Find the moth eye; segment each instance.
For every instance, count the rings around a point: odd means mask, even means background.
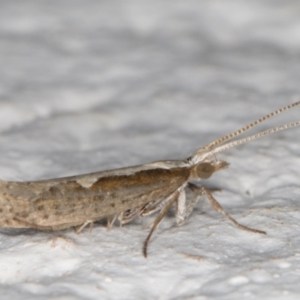
[[[197,166],[197,174],[199,178],[206,179],[208,178],[214,173],[215,169],[215,168],[211,163],[205,162],[206,163],[202,163]]]

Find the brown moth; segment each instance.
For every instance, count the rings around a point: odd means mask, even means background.
[[[206,196],[214,209],[222,213],[239,228],[256,233],[266,234],[265,232],[245,226],[239,223],[227,213],[212,195],[212,191],[205,187],[195,185],[190,181],[206,179],[216,172],[229,167],[227,162],[219,160],[218,153],[241,144],[260,138],[269,134],[300,125],[300,121],[293,122],[272,128],[247,137],[229,142],[226,142],[270,118],[294,107],[300,105],[300,101],[274,111],[264,116],[244,127],[220,138],[196,151],[193,155],[184,160],[160,161],[142,165],[70,177],[28,182],[14,182],[0,181],[0,227],[19,228],[34,228],[42,230],[60,230],[78,225],[78,233],[87,225],[106,217],[108,221],[108,227],[112,226],[117,218],[120,224],[125,224],[137,216],[143,217],[159,211],[150,231],[143,245],[143,255],[147,257],[147,246],[153,232],[174,203],[176,207],[176,221],[180,226],[191,213],[201,195]],[[192,189],[193,197],[186,202],[186,188]]]

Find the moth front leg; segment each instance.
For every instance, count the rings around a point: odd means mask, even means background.
[[[176,209],[176,222],[178,225],[182,225],[192,212],[195,206],[199,200],[201,195],[203,194],[203,190],[194,184],[188,183],[188,187],[194,191],[195,191],[195,193],[192,199],[186,205],[186,194],[184,190],[182,192],[178,198]]]
[[[265,234],[267,233],[264,231],[259,230],[251,228],[241,224],[238,222],[226,212],[216,199],[213,197],[209,190],[203,187],[201,188],[203,192],[207,197],[212,206],[216,211],[220,212],[235,225],[239,228],[244,230],[256,233]]]
[[[239,223],[232,217],[227,213],[217,200],[212,196],[211,192],[216,191],[214,190],[208,189],[204,187],[199,187],[191,183],[188,183],[189,188],[190,188],[195,191],[194,197],[191,199],[187,205],[185,205],[185,199],[181,199],[182,202],[180,204],[180,198],[179,196],[177,207],[178,207],[177,211],[176,220],[178,225],[182,225],[192,212],[199,199],[201,195],[206,195],[206,196],[209,201],[211,205],[216,211],[220,212],[236,226],[241,229],[255,233],[266,234],[266,232],[248,227]]]
[[[185,190],[182,190],[180,193],[176,202],[176,212],[175,216],[176,222],[178,225],[184,224],[183,223],[186,218],[187,205],[186,204],[186,194]]]

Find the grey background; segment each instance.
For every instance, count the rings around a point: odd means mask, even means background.
[[[2,180],[30,180],[64,176],[145,163],[155,160],[185,158],[196,149],[266,113],[299,99],[300,57],[300,6],[298,1],[90,1],[16,1],[0,1],[0,155],[1,176]],[[299,178],[299,129],[292,129],[220,154],[221,158],[231,163],[231,168],[214,176],[207,184],[223,189],[215,196],[233,216],[242,223],[268,232],[268,236],[261,236],[239,230],[230,224],[203,200],[183,227],[175,227],[172,214],[164,220],[151,241],[147,261],[141,256],[141,245],[149,229],[144,227],[154,219],[138,220],[121,228],[116,227],[108,233],[104,227],[96,226],[90,235],[87,230],[77,236],[73,229],[51,233],[28,230],[20,231],[4,229],[0,230],[0,299],[240,299],[245,296],[249,299],[297,299],[300,293],[299,284],[300,269],[299,206],[300,187]],[[299,107],[259,128],[261,129],[299,119]]]

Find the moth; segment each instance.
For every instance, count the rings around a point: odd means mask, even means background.
[[[240,228],[255,233],[265,234],[265,232],[242,225],[227,213],[214,197],[211,190],[202,185],[195,185],[195,181],[201,181],[210,177],[216,172],[227,168],[230,164],[218,158],[218,153],[273,133],[300,125],[300,120],[269,129],[247,137],[229,141],[270,118],[299,105],[299,101],[276,110],[262,117],[240,129],[224,136],[199,149],[191,156],[184,160],[159,161],[147,164],[70,177],[26,182],[0,181],[0,227],[17,228],[33,228],[41,230],[60,230],[76,226],[79,232],[86,226],[107,217],[109,229],[117,219],[121,225],[127,223],[137,216],[144,217],[159,212],[148,235],[143,244],[143,255],[147,257],[147,248],[150,238],[157,226],[172,206],[175,205],[176,211],[175,215],[177,224],[181,226],[190,215],[201,196],[206,196],[213,208],[221,213],[235,225]],[[191,190],[192,196],[187,199],[186,194],[187,189]]]

